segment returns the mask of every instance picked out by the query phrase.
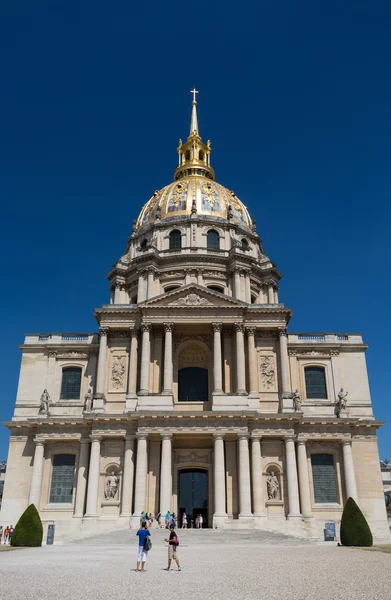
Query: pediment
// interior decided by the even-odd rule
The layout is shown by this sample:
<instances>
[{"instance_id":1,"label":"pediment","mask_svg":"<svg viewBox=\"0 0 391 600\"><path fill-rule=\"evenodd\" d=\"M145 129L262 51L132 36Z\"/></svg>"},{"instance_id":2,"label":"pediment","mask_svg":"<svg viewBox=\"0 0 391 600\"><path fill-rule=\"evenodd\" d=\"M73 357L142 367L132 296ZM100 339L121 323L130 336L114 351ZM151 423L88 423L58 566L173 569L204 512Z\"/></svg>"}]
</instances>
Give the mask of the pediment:
<instances>
[{"instance_id":1,"label":"pediment","mask_svg":"<svg viewBox=\"0 0 391 600\"><path fill-rule=\"evenodd\" d=\"M247 307L246 303L232 298L223 294L195 284L188 284L170 292L158 296L140 303L140 307L145 308L163 307L194 308L222 307L233 308L240 308Z\"/></svg>"}]
</instances>

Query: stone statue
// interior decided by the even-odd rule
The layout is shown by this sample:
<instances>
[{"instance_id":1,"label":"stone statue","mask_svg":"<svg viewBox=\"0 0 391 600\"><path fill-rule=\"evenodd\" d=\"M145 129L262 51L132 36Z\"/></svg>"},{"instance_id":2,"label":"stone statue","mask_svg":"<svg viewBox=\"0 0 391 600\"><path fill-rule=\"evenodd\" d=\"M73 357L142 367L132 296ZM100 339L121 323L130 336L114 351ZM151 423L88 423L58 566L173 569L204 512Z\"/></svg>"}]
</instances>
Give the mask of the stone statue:
<instances>
[{"instance_id":1,"label":"stone statue","mask_svg":"<svg viewBox=\"0 0 391 600\"><path fill-rule=\"evenodd\" d=\"M271 471L267 478L268 499L273 500L277 499L278 494L279 490L279 484L277 476L276 476L274 471Z\"/></svg>"},{"instance_id":2,"label":"stone statue","mask_svg":"<svg viewBox=\"0 0 391 600\"><path fill-rule=\"evenodd\" d=\"M232 219L234 215L233 210L231 205L229 205L227 211L227 219Z\"/></svg>"},{"instance_id":3,"label":"stone statue","mask_svg":"<svg viewBox=\"0 0 391 600\"><path fill-rule=\"evenodd\" d=\"M119 480L118 476L116 475L114 471L111 471L110 475L107 476L107 479L105 489L105 499L108 500L114 500L118 490Z\"/></svg>"},{"instance_id":4,"label":"stone statue","mask_svg":"<svg viewBox=\"0 0 391 600\"><path fill-rule=\"evenodd\" d=\"M48 414L49 410L49 407L50 397L48 392L45 388L40 399L40 404L39 413L46 414Z\"/></svg>"},{"instance_id":5,"label":"stone statue","mask_svg":"<svg viewBox=\"0 0 391 600\"><path fill-rule=\"evenodd\" d=\"M91 387L89 387L87 392L85 396L84 409L85 412L90 412L92 411L93 403L93 396Z\"/></svg>"},{"instance_id":6,"label":"stone statue","mask_svg":"<svg viewBox=\"0 0 391 600\"><path fill-rule=\"evenodd\" d=\"M335 409L334 411L337 418L340 418L342 410L346 410L348 392L343 389L342 387L338 393L338 398L335 403Z\"/></svg>"},{"instance_id":7,"label":"stone statue","mask_svg":"<svg viewBox=\"0 0 391 600\"><path fill-rule=\"evenodd\" d=\"M161 219L162 214L162 210L161 206L158 206L155 213L155 219Z\"/></svg>"},{"instance_id":8,"label":"stone statue","mask_svg":"<svg viewBox=\"0 0 391 600\"><path fill-rule=\"evenodd\" d=\"M294 408L295 412L300 411L301 411L301 400L300 393L298 389L296 389L293 393L292 395L293 407Z\"/></svg>"}]
</instances>

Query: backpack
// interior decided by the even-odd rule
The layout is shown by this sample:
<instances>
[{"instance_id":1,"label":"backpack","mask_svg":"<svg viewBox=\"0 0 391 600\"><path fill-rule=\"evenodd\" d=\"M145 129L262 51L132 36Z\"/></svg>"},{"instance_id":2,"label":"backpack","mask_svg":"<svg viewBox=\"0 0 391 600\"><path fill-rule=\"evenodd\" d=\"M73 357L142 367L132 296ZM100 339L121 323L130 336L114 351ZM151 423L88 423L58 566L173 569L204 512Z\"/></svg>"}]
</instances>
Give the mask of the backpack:
<instances>
[{"instance_id":1,"label":"backpack","mask_svg":"<svg viewBox=\"0 0 391 600\"><path fill-rule=\"evenodd\" d=\"M179 538L177 534L175 534L176 536L176 545L178 548L179 544Z\"/></svg>"},{"instance_id":2,"label":"backpack","mask_svg":"<svg viewBox=\"0 0 391 600\"><path fill-rule=\"evenodd\" d=\"M146 536L144 543L144 551L148 551L152 549L152 543L150 537L151 536Z\"/></svg>"}]
</instances>

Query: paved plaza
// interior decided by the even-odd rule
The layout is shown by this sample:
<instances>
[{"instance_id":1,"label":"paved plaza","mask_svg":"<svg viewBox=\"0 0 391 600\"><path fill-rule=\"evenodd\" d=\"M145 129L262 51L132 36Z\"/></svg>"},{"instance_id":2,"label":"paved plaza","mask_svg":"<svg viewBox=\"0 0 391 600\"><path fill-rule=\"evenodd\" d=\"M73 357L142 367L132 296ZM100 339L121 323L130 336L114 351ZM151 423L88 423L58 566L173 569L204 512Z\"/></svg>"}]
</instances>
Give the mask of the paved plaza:
<instances>
[{"instance_id":1,"label":"paved plaza","mask_svg":"<svg viewBox=\"0 0 391 600\"><path fill-rule=\"evenodd\" d=\"M319 600L370 600L388 596L391 555L337 547L333 544L319 545L258 531L179 531L180 543L179 553L183 571L166 572L167 549L164 540L166 532L153 530L153 547L148 560L146 573L134 572L137 543L134 530L96 537L70 544L0 553L0 578L7 583L7 599L48 600L118 600L128 598L163 600L177 598L204 600L212 599Z\"/></svg>"}]
</instances>

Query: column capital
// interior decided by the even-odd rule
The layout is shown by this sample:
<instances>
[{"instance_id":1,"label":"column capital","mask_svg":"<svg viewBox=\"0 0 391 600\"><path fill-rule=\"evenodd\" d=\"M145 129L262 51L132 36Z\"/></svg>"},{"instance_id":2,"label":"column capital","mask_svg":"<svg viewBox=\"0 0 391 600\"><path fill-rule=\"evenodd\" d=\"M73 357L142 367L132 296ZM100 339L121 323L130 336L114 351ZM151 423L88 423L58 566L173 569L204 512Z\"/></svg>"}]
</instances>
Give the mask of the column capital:
<instances>
[{"instance_id":1,"label":"column capital","mask_svg":"<svg viewBox=\"0 0 391 600\"><path fill-rule=\"evenodd\" d=\"M132 433L134 434L125 434L124 437L125 441L131 441L135 439L136 438L136 434Z\"/></svg>"},{"instance_id":2,"label":"column capital","mask_svg":"<svg viewBox=\"0 0 391 600\"><path fill-rule=\"evenodd\" d=\"M297 446L302 445L306 446L307 442L308 442L308 438L302 438L302 437L297 439Z\"/></svg>"},{"instance_id":3,"label":"column capital","mask_svg":"<svg viewBox=\"0 0 391 600\"><path fill-rule=\"evenodd\" d=\"M351 446L352 444L352 439L344 438L345 439L341 439L340 442L342 446L348 445Z\"/></svg>"},{"instance_id":4,"label":"column capital","mask_svg":"<svg viewBox=\"0 0 391 600\"><path fill-rule=\"evenodd\" d=\"M101 442L103 438L103 435L99 434L92 433L89 437L90 437L91 442L97 441Z\"/></svg>"},{"instance_id":5,"label":"column capital","mask_svg":"<svg viewBox=\"0 0 391 600\"><path fill-rule=\"evenodd\" d=\"M287 337L287 328L278 328L278 332L280 337Z\"/></svg>"},{"instance_id":6,"label":"column capital","mask_svg":"<svg viewBox=\"0 0 391 600\"><path fill-rule=\"evenodd\" d=\"M53 350L49 350L48 353L48 357L51 358L56 358L57 356L57 351Z\"/></svg>"},{"instance_id":7,"label":"column capital","mask_svg":"<svg viewBox=\"0 0 391 600\"><path fill-rule=\"evenodd\" d=\"M148 433L140 432L138 432L135 434L138 441L143 440L147 440L148 438Z\"/></svg>"},{"instance_id":8,"label":"column capital","mask_svg":"<svg viewBox=\"0 0 391 600\"><path fill-rule=\"evenodd\" d=\"M237 434L237 436L239 440L244 439L248 440L249 438L249 433L247 432L241 432Z\"/></svg>"},{"instance_id":9,"label":"column capital","mask_svg":"<svg viewBox=\"0 0 391 600\"><path fill-rule=\"evenodd\" d=\"M203 274L205 271L205 269L203 268L197 268L196 270L197 274L202 275L203 275Z\"/></svg>"},{"instance_id":10,"label":"column capital","mask_svg":"<svg viewBox=\"0 0 391 600\"><path fill-rule=\"evenodd\" d=\"M139 328L137 327L131 327L130 329L130 333L131 337L138 337L139 332Z\"/></svg>"},{"instance_id":11,"label":"column capital","mask_svg":"<svg viewBox=\"0 0 391 600\"><path fill-rule=\"evenodd\" d=\"M85 437L80 439L80 443L81 445L85 444L89 444L91 440L90 439Z\"/></svg>"},{"instance_id":12,"label":"column capital","mask_svg":"<svg viewBox=\"0 0 391 600\"><path fill-rule=\"evenodd\" d=\"M36 446L45 446L48 440L45 438L39 438L35 437L34 440Z\"/></svg>"},{"instance_id":13,"label":"column capital","mask_svg":"<svg viewBox=\"0 0 391 600\"><path fill-rule=\"evenodd\" d=\"M224 433L215 433L214 432L213 437L215 441L218 440L223 440L224 442Z\"/></svg>"},{"instance_id":14,"label":"column capital","mask_svg":"<svg viewBox=\"0 0 391 600\"><path fill-rule=\"evenodd\" d=\"M250 336L254 337L255 335L256 328L252 326L245 326L245 329L248 336L249 338Z\"/></svg>"},{"instance_id":15,"label":"column capital","mask_svg":"<svg viewBox=\"0 0 391 600\"><path fill-rule=\"evenodd\" d=\"M141 323L141 329L143 333L148 332L150 332L152 327L151 323L146 322L142 322L144 323Z\"/></svg>"},{"instance_id":16,"label":"column capital","mask_svg":"<svg viewBox=\"0 0 391 600\"><path fill-rule=\"evenodd\" d=\"M284 439L285 444L289 443L287 442L293 442L293 444L296 440L295 436L292 434L290 435L286 435Z\"/></svg>"},{"instance_id":17,"label":"column capital","mask_svg":"<svg viewBox=\"0 0 391 600\"><path fill-rule=\"evenodd\" d=\"M161 433L163 434L159 434L161 435L161 439L163 440L167 439L171 440L173 438L173 434L171 433Z\"/></svg>"},{"instance_id":18,"label":"column capital","mask_svg":"<svg viewBox=\"0 0 391 600\"><path fill-rule=\"evenodd\" d=\"M164 328L166 332L172 332L174 328L174 323L172 322L168 322L164 323Z\"/></svg>"},{"instance_id":19,"label":"column capital","mask_svg":"<svg viewBox=\"0 0 391 600\"><path fill-rule=\"evenodd\" d=\"M213 322L212 325L213 332L220 332L222 329L222 323L220 322Z\"/></svg>"},{"instance_id":20,"label":"column capital","mask_svg":"<svg viewBox=\"0 0 391 600\"><path fill-rule=\"evenodd\" d=\"M243 323L234 323L234 328L236 332L239 332L243 333L244 331L244 327Z\"/></svg>"},{"instance_id":21,"label":"column capital","mask_svg":"<svg viewBox=\"0 0 391 600\"><path fill-rule=\"evenodd\" d=\"M261 441L263 437L262 434L252 433L251 432L250 440L251 438L251 442L259 441L259 442Z\"/></svg>"},{"instance_id":22,"label":"column capital","mask_svg":"<svg viewBox=\"0 0 391 600\"><path fill-rule=\"evenodd\" d=\"M107 337L109 333L110 329L109 327L100 327L99 329L99 333L101 337Z\"/></svg>"}]
</instances>

